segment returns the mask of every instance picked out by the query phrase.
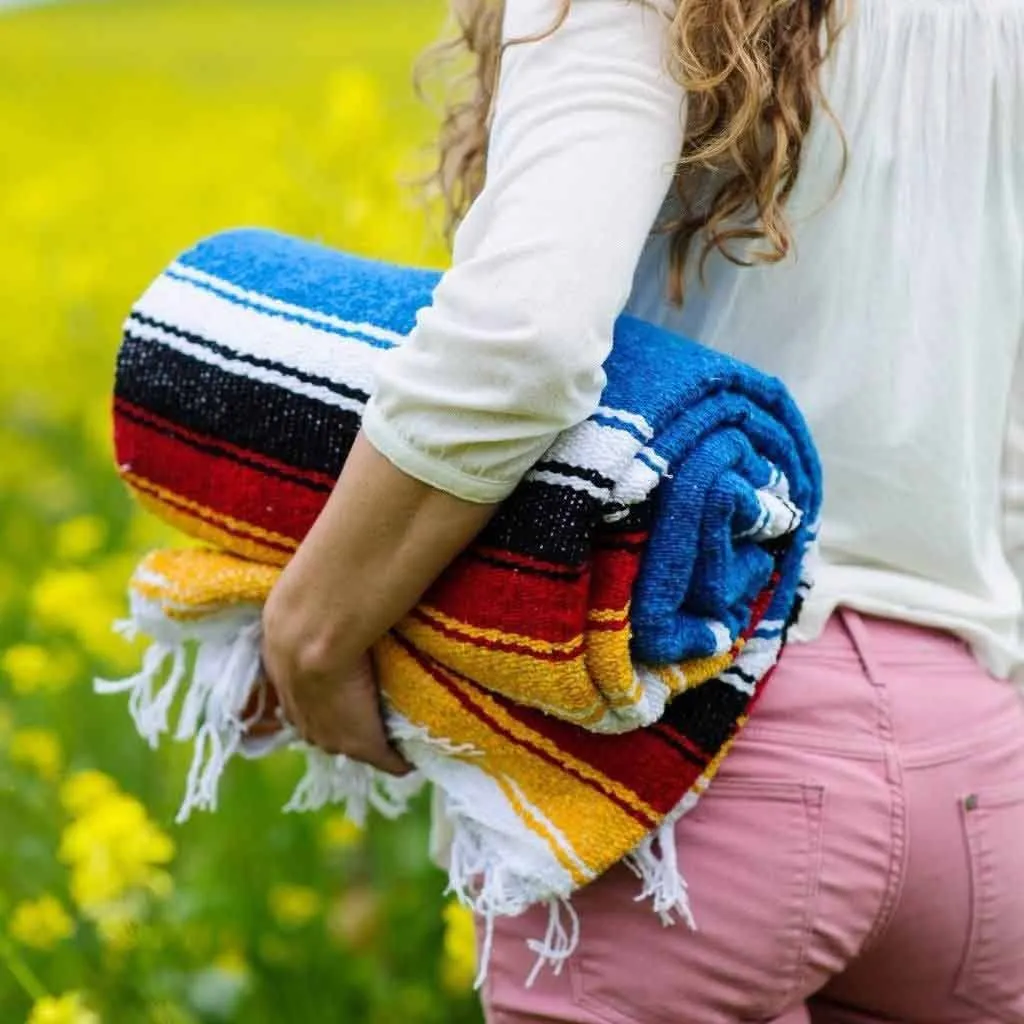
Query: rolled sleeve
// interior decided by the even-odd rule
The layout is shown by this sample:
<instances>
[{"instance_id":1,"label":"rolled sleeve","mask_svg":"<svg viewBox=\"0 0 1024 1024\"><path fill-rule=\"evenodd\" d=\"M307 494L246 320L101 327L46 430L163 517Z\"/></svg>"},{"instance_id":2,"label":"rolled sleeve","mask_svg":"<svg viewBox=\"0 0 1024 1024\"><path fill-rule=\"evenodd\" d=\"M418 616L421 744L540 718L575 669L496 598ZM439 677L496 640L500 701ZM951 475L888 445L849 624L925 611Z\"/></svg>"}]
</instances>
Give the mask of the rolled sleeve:
<instances>
[{"instance_id":1,"label":"rolled sleeve","mask_svg":"<svg viewBox=\"0 0 1024 1024\"><path fill-rule=\"evenodd\" d=\"M596 407L605 382L602 366L610 349L614 322L627 301L637 261L670 184L683 139L683 92L665 69L666 19L651 6L627 0L574 0L566 23L545 40L509 46L503 59L489 151L486 184L457 233L451 269L444 274L407 343L383 360L363 426L369 441L402 470L435 487L471 501L494 502L505 497L561 431L588 417ZM550 27L559 7L553 0L507 0L504 31L507 41Z\"/></svg>"}]
</instances>

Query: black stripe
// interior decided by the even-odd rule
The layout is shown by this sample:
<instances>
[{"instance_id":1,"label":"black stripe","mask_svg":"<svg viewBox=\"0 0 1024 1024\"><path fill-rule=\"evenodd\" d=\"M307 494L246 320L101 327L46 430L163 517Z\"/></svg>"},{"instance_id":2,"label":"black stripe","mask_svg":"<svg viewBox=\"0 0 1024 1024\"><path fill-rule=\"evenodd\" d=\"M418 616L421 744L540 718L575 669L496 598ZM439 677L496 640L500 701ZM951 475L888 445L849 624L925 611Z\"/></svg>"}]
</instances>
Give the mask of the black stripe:
<instances>
[{"instance_id":1,"label":"black stripe","mask_svg":"<svg viewBox=\"0 0 1024 1024\"><path fill-rule=\"evenodd\" d=\"M589 558L595 527L599 526L600 502L589 494L567 486L532 480L524 480L485 530L480 539L486 546L532 557L539 560L572 566L582 565Z\"/></svg>"},{"instance_id":2,"label":"black stripe","mask_svg":"<svg viewBox=\"0 0 1024 1024\"><path fill-rule=\"evenodd\" d=\"M642 553L646 547L646 541L630 541L620 538L602 536L596 544L601 550L617 550L628 551L634 553Z\"/></svg>"},{"instance_id":3,"label":"black stripe","mask_svg":"<svg viewBox=\"0 0 1024 1024\"><path fill-rule=\"evenodd\" d=\"M652 734L665 743L687 760L702 769L706 768L713 756L714 752L700 756L679 741L669 732L659 727L663 724L664 718L662 721L654 725L651 730Z\"/></svg>"},{"instance_id":4,"label":"black stripe","mask_svg":"<svg viewBox=\"0 0 1024 1024\"><path fill-rule=\"evenodd\" d=\"M723 671L722 676L735 676L745 683L752 686L757 686L758 678L744 671L735 665Z\"/></svg>"},{"instance_id":5,"label":"black stripe","mask_svg":"<svg viewBox=\"0 0 1024 1024\"><path fill-rule=\"evenodd\" d=\"M214 443L205 443L183 435L172 427L162 424L156 424L143 417L137 415L122 405L117 408L117 416L142 426L146 429L170 438L192 449L257 471L263 475L280 479L318 493L330 494L334 485L318 481L268 465L264 462L248 458Z\"/></svg>"},{"instance_id":6,"label":"black stripe","mask_svg":"<svg viewBox=\"0 0 1024 1024\"><path fill-rule=\"evenodd\" d=\"M542 471L564 476L586 480L599 487L610 491L616 482L592 469L578 466L556 460L545 460L536 464L535 471Z\"/></svg>"},{"instance_id":7,"label":"black stripe","mask_svg":"<svg viewBox=\"0 0 1024 1024\"><path fill-rule=\"evenodd\" d=\"M194 332L190 332L134 310L129 316L128 321L151 327L232 360L276 372L301 382L321 387L334 393L365 404L369 398L368 393L332 379L303 371L288 364L243 352ZM150 340L139 337L126 324L124 336L138 340Z\"/></svg>"},{"instance_id":8,"label":"black stripe","mask_svg":"<svg viewBox=\"0 0 1024 1024\"><path fill-rule=\"evenodd\" d=\"M115 397L213 442L220 441L297 469L337 478L362 421L358 411L341 409L282 386L224 370L164 344L127 334L119 351ZM588 561L596 538L614 538L649 517L650 507L642 506L618 523L604 524L600 517L606 507L600 500L569 485L525 479L503 505L481 538L484 545L574 569Z\"/></svg>"},{"instance_id":9,"label":"black stripe","mask_svg":"<svg viewBox=\"0 0 1024 1024\"><path fill-rule=\"evenodd\" d=\"M118 356L115 396L199 435L224 442L297 468L336 477L360 427L359 413L338 408L282 387L226 371L164 345L126 336Z\"/></svg>"},{"instance_id":10,"label":"black stripe","mask_svg":"<svg viewBox=\"0 0 1024 1024\"><path fill-rule=\"evenodd\" d=\"M670 702L661 721L667 723L703 750L716 753L735 731L737 722L747 709L753 698L719 679L713 679L685 691Z\"/></svg>"}]
</instances>

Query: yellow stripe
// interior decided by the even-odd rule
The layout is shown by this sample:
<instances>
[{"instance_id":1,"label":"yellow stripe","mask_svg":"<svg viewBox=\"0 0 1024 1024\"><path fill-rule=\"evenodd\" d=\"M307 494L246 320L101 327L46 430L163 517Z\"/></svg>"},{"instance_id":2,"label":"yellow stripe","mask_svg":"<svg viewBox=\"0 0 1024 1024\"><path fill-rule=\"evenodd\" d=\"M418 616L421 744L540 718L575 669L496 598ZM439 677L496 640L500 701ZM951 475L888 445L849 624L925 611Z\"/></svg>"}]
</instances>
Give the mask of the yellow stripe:
<instances>
[{"instance_id":1,"label":"yellow stripe","mask_svg":"<svg viewBox=\"0 0 1024 1024\"><path fill-rule=\"evenodd\" d=\"M645 835L644 827L600 789L556 766L561 763L606 786L609 792L622 793L620 788L562 753L543 737L509 720L492 698L470 685L459 685L460 691L512 736L511 740L465 708L447 686L440 683L393 640L385 636L373 650L382 687L397 710L435 736L470 745L479 755L466 759L496 780L506 777L515 781L529 803L538 808L559 832L589 872L599 874L636 845ZM576 884L584 884L590 877L571 863L565 863ZM523 741L546 753L556 764L523 745ZM629 794L631 806L639 804L634 794ZM653 817L653 811L639 807Z\"/></svg>"},{"instance_id":2,"label":"yellow stripe","mask_svg":"<svg viewBox=\"0 0 1024 1024\"><path fill-rule=\"evenodd\" d=\"M220 513L132 473L124 473L123 478L136 490L139 501L172 525L178 526L181 521L187 522L189 535L202 539L212 539L206 534L215 533L217 543L227 550L250 557L241 547L252 547L260 539L280 545L293 551L299 546L293 539ZM290 556L283 552L258 545L258 551L268 553L259 557L261 561L272 560L274 564L284 564ZM212 520L230 529L246 534L246 538L240 538L229 533L216 530L216 526L205 520ZM195 515L203 518L192 518L181 506Z\"/></svg>"},{"instance_id":3,"label":"yellow stripe","mask_svg":"<svg viewBox=\"0 0 1024 1024\"><path fill-rule=\"evenodd\" d=\"M596 768L565 753L544 735L536 732L508 714L502 706L476 687L461 679L450 677L453 684L473 703L482 708L515 738L527 741L587 780L595 783L612 793L622 801L637 811L654 819L659 816L655 810L637 797L635 793L613 781Z\"/></svg>"},{"instance_id":4,"label":"yellow stripe","mask_svg":"<svg viewBox=\"0 0 1024 1024\"><path fill-rule=\"evenodd\" d=\"M132 588L147 599L159 602L168 616L180 620L200 619L226 607L244 603L263 604L280 574L279 568L244 559L224 552L205 549L168 549L152 552L145 557L132 581Z\"/></svg>"},{"instance_id":5,"label":"yellow stripe","mask_svg":"<svg viewBox=\"0 0 1024 1024\"><path fill-rule=\"evenodd\" d=\"M498 777L495 781L524 825L535 834L544 840L552 854L572 878L579 884L579 878L583 876L576 863L562 847L562 843L556 837L546 822L539 818L523 801L519 794L506 778Z\"/></svg>"},{"instance_id":6,"label":"yellow stripe","mask_svg":"<svg viewBox=\"0 0 1024 1024\"><path fill-rule=\"evenodd\" d=\"M618 709L639 704L642 691L633 666L630 649L630 629L624 628L620 630L601 630L588 632L586 646L586 662L589 673L608 706Z\"/></svg>"},{"instance_id":7,"label":"yellow stripe","mask_svg":"<svg viewBox=\"0 0 1024 1024\"><path fill-rule=\"evenodd\" d=\"M446 628L457 632L467 638L495 643L512 644L540 654L569 653L578 649L582 652L582 636L578 636L569 641L555 642L540 640L526 635L504 631L500 629L474 626L449 616L432 606L422 604L417 607L417 612Z\"/></svg>"},{"instance_id":8,"label":"yellow stripe","mask_svg":"<svg viewBox=\"0 0 1024 1024\"><path fill-rule=\"evenodd\" d=\"M611 609L592 609L587 612L587 617L589 621L596 622L606 622L623 620L628 618L630 608L628 602L626 607L621 609L609 608Z\"/></svg>"},{"instance_id":9,"label":"yellow stripe","mask_svg":"<svg viewBox=\"0 0 1024 1024\"><path fill-rule=\"evenodd\" d=\"M439 625L409 615L396 629L413 647L456 672L473 680L479 685L525 705L542 709L558 708L560 713L575 721L588 720L594 709L595 700L600 698L587 672L582 643L578 655L566 661L547 661L530 652L508 651L482 646L483 640L464 640L441 633ZM461 631L461 623L454 622L453 629ZM489 631L500 637L497 631Z\"/></svg>"}]
</instances>

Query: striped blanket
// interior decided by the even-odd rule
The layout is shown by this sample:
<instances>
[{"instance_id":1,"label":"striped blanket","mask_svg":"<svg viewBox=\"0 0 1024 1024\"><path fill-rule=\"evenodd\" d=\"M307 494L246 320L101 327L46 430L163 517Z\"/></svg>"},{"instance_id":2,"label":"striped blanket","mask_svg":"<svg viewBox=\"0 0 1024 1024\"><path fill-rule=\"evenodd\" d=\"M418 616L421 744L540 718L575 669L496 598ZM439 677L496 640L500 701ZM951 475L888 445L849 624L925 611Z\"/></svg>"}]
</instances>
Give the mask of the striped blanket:
<instances>
[{"instance_id":1,"label":"striped blanket","mask_svg":"<svg viewBox=\"0 0 1024 1024\"><path fill-rule=\"evenodd\" d=\"M820 501L819 466L803 420L781 383L735 361L627 316L618 320L601 407L587 420L560 436L475 542L373 650L391 735L417 772L401 781L307 747L308 768L289 807L303 810L341 801L358 820L370 806L396 815L424 779L438 789L453 828L450 875L453 889L483 915L514 914L541 900L553 905L624 857L636 869L658 913L689 915L685 887L674 860L671 826L702 794L767 681L801 603ZM131 628L152 638L141 671L129 680L96 683L101 692L127 692L137 728L153 746L167 731L196 744L181 815L216 804L217 779L232 755L261 756L299 739L257 683L260 605L326 500L358 430L377 364L412 331L417 310L428 304L438 275L352 257L267 231L236 231L215 236L182 255L147 289L127 319L117 370L114 407L117 466L138 502L203 544L150 553L130 581ZM554 925L540 958L558 962L573 945L573 935Z\"/></svg>"}]
</instances>

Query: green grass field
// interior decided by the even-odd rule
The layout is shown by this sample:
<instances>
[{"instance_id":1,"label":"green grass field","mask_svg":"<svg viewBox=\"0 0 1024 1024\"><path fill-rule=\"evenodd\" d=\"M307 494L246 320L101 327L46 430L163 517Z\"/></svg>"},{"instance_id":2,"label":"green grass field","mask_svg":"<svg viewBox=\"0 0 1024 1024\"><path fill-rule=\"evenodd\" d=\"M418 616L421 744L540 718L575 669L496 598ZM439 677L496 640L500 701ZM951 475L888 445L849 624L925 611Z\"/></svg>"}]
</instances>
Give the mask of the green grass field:
<instances>
[{"instance_id":1,"label":"green grass field","mask_svg":"<svg viewBox=\"0 0 1024 1024\"><path fill-rule=\"evenodd\" d=\"M0 1018L1 1024L185 1024L189 1022L460 1022L480 1019L471 993L472 947L465 916L444 903L443 875L425 861L425 813L358 834L335 814L284 816L279 811L301 769L296 761L236 766L225 783L221 811L175 827L185 753L147 750L132 730L123 703L93 696L90 678L131 672L139 655L110 632L133 560L167 532L132 509L110 466L108 395L121 320L134 296L176 251L218 228L246 223L273 226L375 256L437 265L445 256L411 190L399 181L419 167L432 122L409 87L412 58L442 27L440 0L150 0L113 0L31 8L0 15L0 268L4 282L0 366Z\"/></svg>"}]
</instances>

